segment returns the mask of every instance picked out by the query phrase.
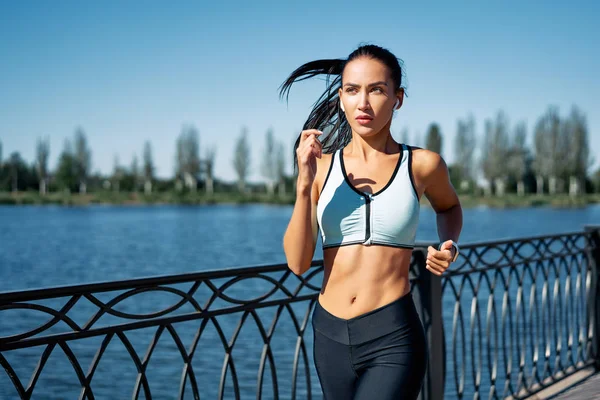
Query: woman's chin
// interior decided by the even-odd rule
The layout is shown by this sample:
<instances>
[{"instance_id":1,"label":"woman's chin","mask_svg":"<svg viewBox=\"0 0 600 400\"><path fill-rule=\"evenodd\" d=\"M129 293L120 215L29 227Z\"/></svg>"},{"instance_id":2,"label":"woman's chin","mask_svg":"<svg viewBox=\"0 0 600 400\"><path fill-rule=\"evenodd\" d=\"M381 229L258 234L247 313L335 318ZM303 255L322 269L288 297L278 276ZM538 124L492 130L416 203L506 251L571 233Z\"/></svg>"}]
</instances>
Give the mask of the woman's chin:
<instances>
[{"instance_id":1,"label":"woman's chin","mask_svg":"<svg viewBox=\"0 0 600 400\"><path fill-rule=\"evenodd\" d=\"M381 130L381 128L377 128L372 126L360 125L356 126L352 126L352 130L357 134L362 137L371 137L377 135Z\"/></svg>"}]
</instances>

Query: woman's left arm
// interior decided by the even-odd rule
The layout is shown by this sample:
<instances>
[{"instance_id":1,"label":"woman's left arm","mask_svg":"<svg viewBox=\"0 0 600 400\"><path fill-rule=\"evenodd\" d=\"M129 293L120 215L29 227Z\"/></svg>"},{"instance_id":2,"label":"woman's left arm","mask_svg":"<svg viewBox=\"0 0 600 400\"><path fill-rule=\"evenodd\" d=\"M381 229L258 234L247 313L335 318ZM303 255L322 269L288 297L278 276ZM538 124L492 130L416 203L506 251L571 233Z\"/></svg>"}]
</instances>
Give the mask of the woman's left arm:
<instances>
[{"instance_id":1,"label":"woman's left arm","mask_svg":"<svg viewBox=\"0 0 600 400\"><path fill-rule=\"evenodd\" d=\"M462 210L459 199L449 177L447 165L440 155L432 151L420 149L418 153L418 163L417 168L423 192L429 201L436 214L437 229L439 238L442 243L439 250L431 246L428 247L427 268L436 275L441 275L448 267L454 257L455 249L452 245L452 241L458 242L463 222Z\"/></svg>"}]
</instances>

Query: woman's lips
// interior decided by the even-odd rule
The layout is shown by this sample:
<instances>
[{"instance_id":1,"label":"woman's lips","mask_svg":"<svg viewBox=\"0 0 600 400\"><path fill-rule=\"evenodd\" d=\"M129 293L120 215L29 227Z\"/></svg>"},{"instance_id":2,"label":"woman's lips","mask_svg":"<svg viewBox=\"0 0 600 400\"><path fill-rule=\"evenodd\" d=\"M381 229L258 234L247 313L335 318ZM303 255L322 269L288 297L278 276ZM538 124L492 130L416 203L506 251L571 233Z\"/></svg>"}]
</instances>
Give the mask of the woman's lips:
<instances>
[{"instance_id":1,"label":"woman's lips","mask_svg":"<svg viewBox=\"0 0 600 400\"><path fill-rule=\"evenodd\" d=\"M374 119L368 116L360 116L355 118L358 123L362 125L365 125L369 123Z\"/></svg>"}]
</instances>

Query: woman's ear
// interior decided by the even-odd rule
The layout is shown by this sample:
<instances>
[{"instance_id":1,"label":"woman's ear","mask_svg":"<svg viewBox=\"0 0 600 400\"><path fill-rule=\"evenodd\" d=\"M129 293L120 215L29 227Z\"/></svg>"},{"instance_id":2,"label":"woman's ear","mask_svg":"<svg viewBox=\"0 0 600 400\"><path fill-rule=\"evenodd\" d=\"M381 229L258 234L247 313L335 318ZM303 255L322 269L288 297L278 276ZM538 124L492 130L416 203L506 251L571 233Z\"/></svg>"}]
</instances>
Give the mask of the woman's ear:
<instances>
[{"instance_id":1,"label":"woman's ear","mask_svg":"<svg viewBox=\"0 0 600 400\"><path fill-rule=\"evenodd\" d=\"M345 109L342 101L340 97L340 107L343 112L345 112Z\"/></svg>"},{"instance_id":2,"label":"woman's ear","mask_svg":"<svg viewBox=\"0 0 600 400\"><path fill-rule=\"evenodd\" d=\"M397 110L402 106L403 102L404 93L404 89L399 89L396 93L397 100L394 107L394 110Z\"/></svg>"}]
</instances>

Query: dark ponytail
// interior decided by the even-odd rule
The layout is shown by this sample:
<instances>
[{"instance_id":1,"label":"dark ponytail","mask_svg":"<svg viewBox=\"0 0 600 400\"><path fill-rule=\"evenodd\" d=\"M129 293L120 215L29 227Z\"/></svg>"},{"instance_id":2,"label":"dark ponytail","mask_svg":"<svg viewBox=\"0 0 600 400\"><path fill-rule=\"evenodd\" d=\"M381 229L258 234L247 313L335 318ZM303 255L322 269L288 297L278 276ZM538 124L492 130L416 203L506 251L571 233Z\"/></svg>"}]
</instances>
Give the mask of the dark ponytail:
<instances>
[{"instance_id":1,"label":"dark ponytail","mask_svg":"<svg viewBox=\"0 0 600 400\"><path fill-rule=\"evenodd\" d=\"M364 45L352 52L347 59L326 59L309 62L294 70L280 87L280 97L288 99L290 90L293 83L305 80L320 75L326 75L326 89L314 104L312 110L303 126L302 130L317 129L323 132L323 136L319 137L323 148L323 153L332 153L344 147L351 141L352 132L344 113L340 109L339 89L341 88L343 71L347 63L359 57L369 57L380 61L390 68L391 76L397 90L401 88L403 72L402 63L388 50L375 45ZM297 160L296 151L300 142L300 135L294 145L294 172L297 167Z\"/></svg>"}]
</instances>

